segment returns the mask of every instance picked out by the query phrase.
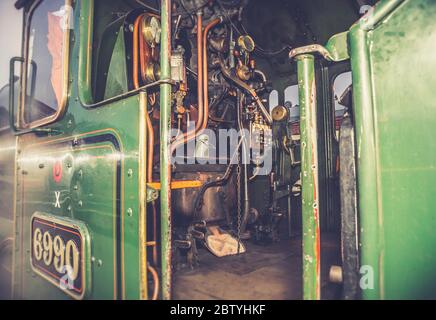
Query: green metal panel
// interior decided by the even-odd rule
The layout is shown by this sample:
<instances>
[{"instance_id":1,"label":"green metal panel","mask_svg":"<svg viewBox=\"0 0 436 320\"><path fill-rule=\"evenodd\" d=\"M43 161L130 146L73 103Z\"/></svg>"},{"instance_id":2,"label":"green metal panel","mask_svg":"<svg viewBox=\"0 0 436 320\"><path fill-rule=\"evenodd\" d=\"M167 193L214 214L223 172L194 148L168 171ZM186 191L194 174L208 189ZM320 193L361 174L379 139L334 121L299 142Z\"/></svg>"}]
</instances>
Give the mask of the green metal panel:
<instances>
[{"instance_id":1,"label":"green metal panel","mask_svg":"<svg viewBox=\"0 0 436 320\"><path fill-rule=\"evenodd\" d=\"M111 299L115 298L136 299L140 298L140 269L139 214L140 202L139 188L140 102L137 94L104 102L94 107L91 86L91 65L92 42L93 0L88 0L75 1L75 28L72 32L69 72L69 96L66 113L63 118L48 127L60 130L58 135L29 133L18 137L17 189L21 189L16 202L15 225L17 235L15 243L14 272L14 298L39 298L62 299L69 297L62 291L32 272L29 266L30 238L30 218L34 211L39 211L79 220L87 225L91 236L91 263L92 281L88 299ZM72 167L64 167L64 175L61 185L53 185L52 179L51 152L62 158L65 166L70 159ZM61 209L53 207L53 188L60 188L63 200ZM119 227L114 237L114 205ZM42 143L46 147L31 151L32 147ZM77 183L81 169L84 182ZM42 169L39 165L43 159L48 160ZM116 279L114 280L114 265L116 265ZM114 281L117 289L114 295Z\"/></svg>"},{"instance_id":2,"label":"green metal panel","mask_svg":"<svg viewBox=\"0 0 436 320\"><path fill-rule=\"evenodd\" d=\"M289 58L297 60L298 87L299 91L300 111L301 161L302 203L303 280L303 298L307 300L321 299L321 289L320 268L321 264L320 245L320 212L319 159L317 115L317 110L319 103L317 97L317 86L315 74L315 54L329 61L339 62L349 59L347 41L348 32L343 32L332 37L325 47L315 44L293 49L289 54Z\"/></svg>"},{"instance_id":3,"label":"green metal panel","mask_svg":"<svg viewBox=\"0 0 436 320\"><path fill-rule=\"evenodd\" d=\"M117 151L110 142L86 144L75 147L71 143L73 138L64 138L51 141L35 141L31 144L21 144L22 148L18 160L20 168L18 183L21 187L17 198L21 205L20 210L22 215L21 226L21 237L20 241L23 248L30 246L30 218L36 212L41 211L60 217L68 217L78 222L85 222L91 232L91 251L95 260L92 271L92 275L87 275L94 280L90 288L86 288L100 298L112 299L116 295L117 275L120 271L116 261L118 252L116 240L117 195ZM32 298L36 291L47 298L51 297L55 298L60 289L47 285L46 280L26 271L30 269L30 250L22 250L19 257L16 261L21 270L20 282L22 286L22 298ZM62 163L62 180L58 183L53 180L53 166L56 161ZM60 192L59 201L57 206L55 192Z\"/></svg>"},{"instance_id":4,"label":"green metal panel","mask_svg":"<svg viewBox=\"0 0 436 320\"><path fill-rule=\"evenodd\" d=\"M436 141L434 137L434 124L436 120L436 105L434 97L436 61L434 54L436 39L436 2L430 0L380 1L373 11L350 29L350 44L354 89L357 156L361 252L361 265L369 266L374 272L374 288L362 290L363 298L378 299L436 298L436 275L434 271L436 260L434 249L436 241L434 208L436 204Z\"/></svg>"},{"instance_id":5,"label":"green metal panel","mask_svg":"<svg viewBox=\"0 0 436 320\"><path fill-rule=\"evenodd\" d=\"M125 41L124 36L123 28L121 27L118 31L118 35L113 51L105 85L104 100L127 92L128 90L127 86L128 80L126 63L125 62L126 52L124 44Z\"/></svg>"},{"instance_id":6,"label":"green metal panel","mask_svg":"<svg viewBox=\"0 0 436 320\"><path fill-rule=\"evenodd\" d=\"M16 139L11 130L0 130L0 215L0 299L10 299L12 290L12 269L13 237L14 225L13 222L14 193L15 167L15 151Z\"/></svg>"}]
</instances>

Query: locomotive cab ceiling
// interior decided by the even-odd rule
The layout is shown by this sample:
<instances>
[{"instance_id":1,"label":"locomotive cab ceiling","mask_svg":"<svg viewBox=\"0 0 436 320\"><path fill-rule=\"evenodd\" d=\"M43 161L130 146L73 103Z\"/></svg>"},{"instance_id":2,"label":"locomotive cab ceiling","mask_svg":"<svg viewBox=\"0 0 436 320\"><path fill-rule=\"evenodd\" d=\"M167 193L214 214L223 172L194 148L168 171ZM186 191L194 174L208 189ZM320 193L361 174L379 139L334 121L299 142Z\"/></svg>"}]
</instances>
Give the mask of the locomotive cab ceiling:
<instances>
[{"instance_id":1,"label":"locomotive cab ceiling","mask_svg":"<svg viewBox=\"0 0 436 320\"><path fill-rule=\"evenodd\" d=\"M278 90L286 88L289 84L293 66L289 62L288 55L290 48L295 48L314 43L325 45L331 36L346 30L359 18L362 5L373 5L375 1L325 0L272 0L268 1L258 0L250 0L244 9L242 17L242 23L245 27L248 34L252 36L259 50L258 64L272 79Z\"/></svg>"},{"instance_id":2,"label":"locomotive cab ceiling","mask_svg":"<svg viewBox=\"0 0 436 320\"><path fill-rule=\"evenodd\" d=\"M253 38L256 45L257 61L259 65L270 77L274 81L277 88L282 89L289 85L289 75L292 71L292 66L289 62L288 55L290 49L314 43L325 44L330 37L349 28L361 15L363 6L375 4L376 0L331 0L327 1L319 0L272 0L268 1L258 0L221 0L217 2L222 8L227 9L232 7L243 6L239 18L241 22L241 34L248 34ZM151 12L158 14L160 10L158 1L151 0L147 1L125 0L123 8L129 5L132 9L142 5ZM175 3L182 3L189 13L195 16L195 10L205 6L213 1L199 0L188 0L180 1L176 0ZM15 4L16 9L27 8L36 0L18 0Z\"/></svg>"}]
</instances>

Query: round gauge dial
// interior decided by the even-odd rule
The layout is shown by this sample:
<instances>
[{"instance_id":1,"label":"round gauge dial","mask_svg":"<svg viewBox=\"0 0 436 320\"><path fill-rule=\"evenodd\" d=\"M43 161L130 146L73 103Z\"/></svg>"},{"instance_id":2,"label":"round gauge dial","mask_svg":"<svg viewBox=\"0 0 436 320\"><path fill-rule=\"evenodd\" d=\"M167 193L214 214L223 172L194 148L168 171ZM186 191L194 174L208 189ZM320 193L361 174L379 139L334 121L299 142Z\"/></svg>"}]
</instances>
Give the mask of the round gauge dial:
<instances>
[{"instance_id":1,"label":"round gauge dial","mask_svg":"<svg viewBox=\"0 0 436 320\"><path fill-rule=\"evenodd\" d=\"M161 30L160 22L157 18L153 16L150 16L146 19L144 19L144 26L143 30L144 36L149 45L154 46L155 44L159 44L160 40Z\"/></svg>"},{"instance_id":2,"label":"round gauge dial","mask_svg":"<svg viewBox=\"0 0 436 320\"><path fill-rule=\"evenodd\" d=\"M238 39L238 44L241 48L247 52L251 52L255 49L255 45L254 40L248 35L244 35L246 36L240 36Z\"/></svg>"}]
</instances>

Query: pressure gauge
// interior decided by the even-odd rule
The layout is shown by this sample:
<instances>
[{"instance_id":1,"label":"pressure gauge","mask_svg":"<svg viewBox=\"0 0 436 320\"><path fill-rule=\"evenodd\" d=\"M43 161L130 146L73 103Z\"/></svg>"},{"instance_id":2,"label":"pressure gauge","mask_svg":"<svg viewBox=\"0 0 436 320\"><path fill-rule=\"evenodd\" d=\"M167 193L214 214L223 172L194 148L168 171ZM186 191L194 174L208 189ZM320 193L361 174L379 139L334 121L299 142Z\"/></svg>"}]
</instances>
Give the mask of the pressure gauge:
<instances>
[{"instance_id":1,"label":"pressure gauge","mask_svg":"<svg viewBox=\"0 0 436 320\"><path fill-rule=\"evenodd\" d=\"M161 28L159 20L154 16L147 16L143 21L143 33L144 37L149 45L153 47L154 46L160 42Z\"/></svg>"},{"instance_id":2,"label":"pressure gauge","mask_svg":"<svg viewBox=\"0 0 436 320\"><path fill-rule=\"evenodd\" d=\"M238 39L238 44L241 48L247 52L252 52L255 48L255 44L253 39L248 35L243 35L245 36L240 36Z\"/></svg>"},{"instance_id":3,"label":"pressure gauge","mask_svg":"<svg viewBox=\"0 0 436 320\"><path fill-rule=\"evenodd\" d=\"M272 113L272 117L274 121L282 121L288 118L288 111L286 107L282 106L277 106L273 108Z\"/></svg>"}]
</instances>

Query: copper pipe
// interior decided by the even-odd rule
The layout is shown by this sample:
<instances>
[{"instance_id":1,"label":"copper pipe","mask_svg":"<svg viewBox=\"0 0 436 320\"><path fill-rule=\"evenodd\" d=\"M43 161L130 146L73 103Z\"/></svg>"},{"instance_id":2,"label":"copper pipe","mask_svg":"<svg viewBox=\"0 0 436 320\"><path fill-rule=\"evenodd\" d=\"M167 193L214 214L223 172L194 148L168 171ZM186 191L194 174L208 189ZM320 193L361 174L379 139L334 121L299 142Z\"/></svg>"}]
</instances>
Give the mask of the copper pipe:
<instances>
[{"instance_id":1,"label":"copper pipe","mask_svg":"<svg viewBox=\"0 0 436 320\"><path fill-rule=\"evenodd\" d=\"M222 18L217 18L212 21L205 27L204 31L201 30L202 26L202 19L201 14L197 14L198 18L197 27L198 65L198 73L197 77L198 83L198 99L199 103L198 114L198 119L195 130L184 134L182 138L176 140L171 147L171 154L179 145L186 143L196 137L206 128L209 116L208 97L208 74L207 51L207 35L210 29L222 21ZM201 99L200 93L202 93L204 99Z\"/></svg>"},{"instance_id":2,"label":"copper pipe","mask_svg":"<svg viewBox=\"0 0 436 320\"><path fill-rule=\"evenodd\" d=\"M141 24L144 15L141 15L136 18L134 25L133 38L133 81L135 89L137 89L141 86L139 84L138 67L138 51L139 31ZM149 114L145 112L146 116L147 132L148 145L147 146L147 167L146 178L147 182L152 182L152 167L154 148L154 132ZM154 201L153 204L153 238L154 242L153 249L153 258L155 265L157 262L157 254L156 237L157 239L156 222L157 216ZM148 264L147 263L147 267L153 277L154 283L154 289L153 293L152 300L157 300L159 291L159 278L157 273L155 269ZM141 50L140 54L143 55L143 46L141 46Z\"/></svg>"},{"instance_id":3,"label":"copper pipe","mask_svg":"<svg viewBox=\"0 0 436 320\"><path fill-rule=\"evenodd\" d=\"M198 105L198 117L196 125L194 129L183 134L180 138L176 139L171 146L170 153L171 155L177 147L195 138L202 129L203 121L203 83L203 58L202 60L203 52L203 40L202 33L203 35L202 24L202 14L199 10L197 13L197 59L198 73L197 77Z\"/></svg>"},{"instance_id":4,"label":"copper pipe","mask_svg":"<svg viewBox=\"0 0 436 320\"><path fill-rule=\"evenodd\" d=\"M138 89L140 86L139 82L138 69L138 65L139 59L138 54L139 31L141 24L144 15L141 15L136 18L134 25L133 38L133 81L135 89ZM154 132L151 120L147 111L146 115L147 133L148 144L147 149L147 171L146 176L147 182L152 182L152 169L154 149Z\"/></svg>"},{"instance_id":5,"label":"copper pipe","mask_svg":"<svg viewBox=\"0 0 436 320\"><path fill-rule=\"evenodd\" d=\"M153 263L156 267L158 265L158 261L157 242L157 214L156 205L155 201L152 201L153 222L153 238L154 244L152 250L152 255Z\"/></svg>"},{"instance_id":6,"label":"copper pipe","mask_svg":"<svg viewBox=\"0 0 436 320\"><path fill-rule=\"evenodd\" d=\"M152 182L153 180L152 174L154 150L154 132L152 124L150 117L148 113L146 113L146 118L148 135L148 139L147 166L147 182Z\"/></svg>"},{"instance_id":7,"label":"copper pipe","mask_svg":"<svg viewBox=\"0 0 436 320\"><path fill-rule=\"evenodd\" d=\"M152 300L156 300L158 299L159 289L159 277L157 272L152 266L148 265L147 266L147 267L149 271L152 275L154 283L154 287L153 291Z\"/></svg>"},{"instance_id":8,"label":"copper pipe","mask_svg":"<svg viewBox=\"0 0 436 320\"><path fill-rule=\"evenodd\" d=\"M138 49L139 35L139 29L143 15L139 15L136 19L134 23L133 40L133 73L132 71L133 78L133 83L136 90L140 87L139 83L138 70L138 66L139 60L138 55L139 47Z\"/></svg>"},{"instance_id":9,"label":"copper pipe","mask_svg":"<svg viewBox=\"0 0 436 320\"><path fill-rule=\"evenodd\" d=\"M209 111L208 88L208 70L207 47L207 37L208 33L210 30L212 28L222 21L222 19L221 18L217 18L213 20L205 27L203 34L203 74L204 72L203 81L204 81L203 88L204 110L204 115L203 119L204 123L201 126L206 129L209 116Z\"/></svg>"},{"instance_id":10,"label":"copper pipe","mask_svg":"<svg viewBox=\"0 0 436 320\"><path fill-rule=\"evenodd\" d=\"M202 60L203 62L202 49L204 44L202 38L202 13L198 11L197 16L198 19L197 24L197 63L198 69L197 86L198 94L197 92L198 102L198 116L197 123L195 127L195 131L200 130L203 120L203 95L202 97L203 91L203 74L202 65L203 67Z\"/></svg>"}]
</instances>

